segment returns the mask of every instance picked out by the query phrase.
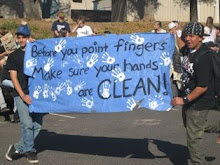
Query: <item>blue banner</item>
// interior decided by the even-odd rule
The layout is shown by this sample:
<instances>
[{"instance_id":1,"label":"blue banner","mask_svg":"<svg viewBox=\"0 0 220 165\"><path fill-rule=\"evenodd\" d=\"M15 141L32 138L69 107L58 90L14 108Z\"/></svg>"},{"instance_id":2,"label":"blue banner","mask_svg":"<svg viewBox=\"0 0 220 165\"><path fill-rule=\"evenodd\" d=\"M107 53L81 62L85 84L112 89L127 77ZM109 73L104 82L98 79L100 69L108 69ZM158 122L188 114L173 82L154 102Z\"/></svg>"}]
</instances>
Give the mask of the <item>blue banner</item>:
<instances>
[{"instance_id":1,"label":"blue banner","mask_svg":"<svg viewBox=\"0 0 220 165\"><path fill-rule=\"evenodd\" d=\"M169 74L174 48L174 39L173 35L166 33L162 34L148 33L130 34L118 35L112 34L105 36L94 36L75 38L73 37L38 40L32 43L28 43L26 49L24 65L25 74L30 75L29 82L30 95L33 101L29 108L30 112L41 112L45 113L50 112L62 113L77 112L85 113L96 112L111 112L132 111L136 106L145 107L152 110L165 111L171 109L170 103L172 96Z\"/></svg>"}]
</instances>

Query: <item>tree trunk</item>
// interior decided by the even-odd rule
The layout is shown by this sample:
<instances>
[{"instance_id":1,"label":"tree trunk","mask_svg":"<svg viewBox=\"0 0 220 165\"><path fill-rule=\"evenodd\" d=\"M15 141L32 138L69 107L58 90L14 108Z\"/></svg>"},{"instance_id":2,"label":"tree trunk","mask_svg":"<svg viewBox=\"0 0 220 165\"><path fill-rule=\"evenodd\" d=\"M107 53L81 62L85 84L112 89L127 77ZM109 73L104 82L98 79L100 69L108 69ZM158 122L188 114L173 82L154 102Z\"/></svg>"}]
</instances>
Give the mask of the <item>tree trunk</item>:
<instances>
[{"instance_id":1,"label":"tree trunk","mask_svg":"<svg viewBox=\"0 0 220 165\"><path fill-rule=\"evenodd\" d=\"M197 0L190 0L190 20L191 22L196 21L198 21L198 13L197 4Z\"/></svg>"},{"instance_id":2,"label":"tree trunk","mask_svg":"<svg viewBox=\"0 0 220 165\"><path fill-rule=\"evenodd\" d=\"M126 21L126 14L127 10L126 7L127 9L126 5L127 7L126 3L127 5L126 1L128 0L112 0L112 10L111 19L113 22L117 22Z\"/></svg>"},{"instance_id":3,"label":"tree trunk","mask_svg":"<svg viewBox=\"0 0 220 165\"><path fill-rule=\"evenodd\" d=\"M42 18L42 12L40 2L41 4L41 0L22 0L23 6L24 4L24 9L25 17L28 18L38 19L38 20Z\"/></svg>"},{"instance_id":4,"label":"tree trunk","mask_svg":"<svg viewBox=\"0 0 220 165\"><path fill-rule=\"evenodd\" d=\"M153 2L151 1L145 0L144 11L144 13L143 20L150 21L148 20L152 21L150 20L155 20L154 13L155 13L154 8L155 8Z\"/></svg>"},{"instance_id":5,"label":"tree trunk","mask_svg":"<svg viewBox=\"0 0 220 165\"><path fill-rule=\"evenodd\" d=\"M60 6L59 10L65 13L66 18L71 18L71 0L60 0Z\"/></svg>"}]
</instances>

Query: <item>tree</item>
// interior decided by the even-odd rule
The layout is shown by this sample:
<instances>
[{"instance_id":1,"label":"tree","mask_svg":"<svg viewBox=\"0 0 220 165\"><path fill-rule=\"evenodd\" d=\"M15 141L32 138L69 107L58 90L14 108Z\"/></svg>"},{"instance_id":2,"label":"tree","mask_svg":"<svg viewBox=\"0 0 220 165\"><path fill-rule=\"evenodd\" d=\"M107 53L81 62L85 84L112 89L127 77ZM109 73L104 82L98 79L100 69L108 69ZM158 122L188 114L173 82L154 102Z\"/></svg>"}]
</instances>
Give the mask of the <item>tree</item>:
<instances>
[{"instance_id":1,"label":"tree","mask_svg":"<svg viewBox=\"0 0 220 165\"><path fill-rule=\"evenodd\" d=\"M155 19L154 14L161 4L160 5L159 0L112 0L112 21L133 21L138 19L145 20L153 20ZM198 11L197 6L198 0L173 0L173 3L177 4L184 8L190 8L190 21L197 21L198 19ZM200 0L200 2L210 4L216 1L214 0ZM121 19L116 19L119 18Z\"/></svg>"},{"instance_id":2,"label":"tree","mask_svg":"<svg viewBox=\"0 0 220 165\"><path fill-rule=\"evenodd\" d=\"M144 20L148 20L146 21L151 20L155 20L154 14L156 9L158 8L160 4L159 4L158 0L144 0L144 5L143 3L144 7L144 12L142 20L143 19Z\"/></svg>"},{"instance_id":3,"label":"tree","mask_svg":"<svg viewBox=\"0 0 220 165\"><path fill-rule=\"evenodd\" d=\"M176 0L174 1L178 4L181 4L181 6L190 6L190 21L198 21L198 4L197 6L198 0ZM199 1L205 3L209 4L214 2L216 0L201 0Z\"/></svg>"},{"instance_id":4,"label":"tree","mask_svg":"<svg viewBox=\"0 0 220 165\"><path fill-rule=\"evenodd\" d=\"M26 16L26 18L41 19L42 17L41 2L41 0L21 0L23 4L24 8L24 12Z\"/></svg>"},{"instance_id":5,"label":"tree","mask_svg":"<svg viewBox=\"0 0 220 165\"><path fill-rule=\"evenodd\" d=\"M190 0L190 20L191 22L196 21L198 21L198 13L197 4L197 0Z\"/></svg>"},{"instance_id":6,"label":"tree","mask_svg":"<svg viewBox=\"0 0 220 165\"><path fill-rule=\"evenodd\" d=\"M141 19L146 20L155 20L154 15L155 11L156 11L160 4L159 4L158 0L119 0L121 1L116 0L112 0L112 21L132 21Z\"/></svg>"}]
</instances>

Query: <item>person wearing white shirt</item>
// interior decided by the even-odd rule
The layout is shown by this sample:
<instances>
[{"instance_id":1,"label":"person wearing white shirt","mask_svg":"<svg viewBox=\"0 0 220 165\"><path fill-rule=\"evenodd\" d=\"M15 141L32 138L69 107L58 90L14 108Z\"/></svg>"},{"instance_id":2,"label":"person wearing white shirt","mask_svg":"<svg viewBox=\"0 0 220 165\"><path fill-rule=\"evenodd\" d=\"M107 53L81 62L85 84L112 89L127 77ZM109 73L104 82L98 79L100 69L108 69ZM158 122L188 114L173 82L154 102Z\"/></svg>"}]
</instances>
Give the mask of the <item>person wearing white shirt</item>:
<instances>
[{"instance_id":1,"label":"person wearing white shirt","mask_svg":"<svg viewBox=\"0 0 220 165\"><path fill-rule=\"evenodd\" d=\"M82 37L86 36L93 35L93 32L90 26L86 25L85 24L85 19L83 18L79 18L77 21L77 25L73 28L72 32L75 33L75 32L77 33L77 37Z\"/></svg>"},{"instance_id":2,"label":"person wearing white shirt","mask_svg":"<svg viewBox=\"0 0 220 165\"><path fill-rule=\"evenodd\" d=\"M204 36L203 43L213 42L214 44L217 35L217 31L218 32L213 23L213 19L212 17L208 17L206 21L206 26L204 28L204 33L208 36Z\"/></svg>"},{"instance_id":3,"label":"person wearing white shirt","mask_svg":"<svg viewBox=\"0 0 220 165\"><path fill-rule=\"evenodd\" d=\"M160 21L156 21L154 25L154 30L153 30L150 32L157 33L166 33L166 30L162 29L162 22Z\"/></svg>"}]
</instances>

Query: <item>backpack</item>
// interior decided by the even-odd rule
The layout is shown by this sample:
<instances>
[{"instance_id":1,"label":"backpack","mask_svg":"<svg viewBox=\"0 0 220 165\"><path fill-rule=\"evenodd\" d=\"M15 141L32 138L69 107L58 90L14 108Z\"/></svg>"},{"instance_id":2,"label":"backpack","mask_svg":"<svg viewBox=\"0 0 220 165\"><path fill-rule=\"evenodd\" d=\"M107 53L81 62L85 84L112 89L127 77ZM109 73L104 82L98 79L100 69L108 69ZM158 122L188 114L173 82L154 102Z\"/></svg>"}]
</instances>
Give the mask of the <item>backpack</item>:
<instances>
[{"instance_id":1,"label":"backpack","mask_svg":"<svg viewBox=\"0 0 220 165\"><path fill-rule=\"evenodd\" d=\"M220 110L220 52L217 53L213 51L210 49L205 45L204 47L206 47L205 49L203 48L198 50L201 55L198 57L197 58L195 61L196 62L198 61L199 57L209 52L210 53L212 54L212 62L213 68L214 82L215 98L212 98L215 100L215 104L213 108L214 109Z\"/></svg>"}]
</instances>

